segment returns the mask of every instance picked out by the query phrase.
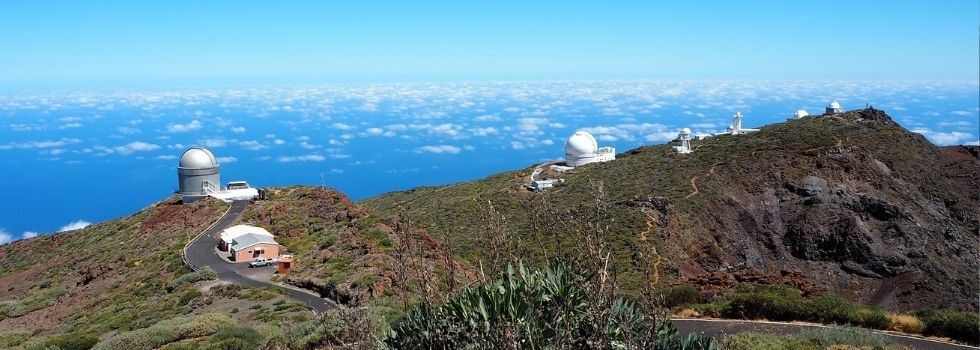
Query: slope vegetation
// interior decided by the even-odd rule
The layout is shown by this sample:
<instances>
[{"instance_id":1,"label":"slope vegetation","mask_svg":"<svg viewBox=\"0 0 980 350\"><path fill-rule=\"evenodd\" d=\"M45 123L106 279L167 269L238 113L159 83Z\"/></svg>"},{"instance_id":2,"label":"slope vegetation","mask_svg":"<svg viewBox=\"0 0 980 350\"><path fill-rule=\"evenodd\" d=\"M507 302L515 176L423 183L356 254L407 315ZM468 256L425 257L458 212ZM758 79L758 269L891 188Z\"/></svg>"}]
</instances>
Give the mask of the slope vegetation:
<instances>
[{"instance_id":1,"label":"slope vegetation","mask_svg":"<svg viewBox=\"0 0 980 350\"><path fill-rule=\"evenodd\" d=\"M926 307L977 310L978 230L977 214L980 179L976 148L958 146L941 148L899 126L881 110L867 109L830 116L810 117L768 126L754 134L714 137L692 143L697 150L689 155L672 154L669 144L642 147L617 155L617 161L586 165L561 176L566 180L561 186L536 194L521 188L532 168L499 174L474 182L391 193L362 201L362 205L377 212L414 221L447 242L458 255L474 264L479 260L490 259L494 249L484 249L489 235L487 216L491 212L533 258L560 255L578 246L587 232L601 231L627 293L640 294L644 285L697 284L704 291L729 289L739 282L786 283L813 295L828 291L897 311Z\"/></svg>"}]
</instances>

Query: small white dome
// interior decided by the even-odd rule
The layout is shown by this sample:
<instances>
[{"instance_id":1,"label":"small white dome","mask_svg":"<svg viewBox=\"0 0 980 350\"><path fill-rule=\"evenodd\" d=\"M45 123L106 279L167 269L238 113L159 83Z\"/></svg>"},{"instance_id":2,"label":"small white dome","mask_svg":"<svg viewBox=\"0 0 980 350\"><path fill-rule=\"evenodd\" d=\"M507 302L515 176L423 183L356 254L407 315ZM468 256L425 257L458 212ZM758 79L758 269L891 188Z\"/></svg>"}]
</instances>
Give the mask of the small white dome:
<instances>
[{"instance_id":1,"label":"small white dome","mask_svg":"<svg viewBox=\"0 0 980 350\"><path fill-rule=\"evenodd\" d=\"M596 139L589 133L585 131L577 131L567 139L565 146L565 151L567 156L571 156L573 157L594 154L598 151L598 145Z\"/></svg>"},{"instance_id":2,"label":"small white dome","mask_svg":"<svg viewBox=\"0 0 980 350\"><path fill-rule=\"evenodd\" d=\"M181 157L179 163L179 168L192 169L207 169L216 167L219 165L215 156L207 149L199 147L193 147L185 151Z\"/></svg>"},{"instance_id":3,"label":"small white dome","mask_svg":"<svg viewBox=\"0 0 980 350\"><path fill-rule=\"evenodd\" d=\"M838 109L842 108L838 101L834 101L830 103L827 108Z\"/></svg>"},{"instance_id":4,"label":"small white dome","mask_svg":"<svg viewBox=\"0 0 980 350\"><path fill-rule=\"evenodd\" d=\"M690 135L691 133L691 129L687 128L682 128L680 132L682 134L686 135Z\"/></svg>"},{"instance_id":5,"label":"small white dome","mask_svg":"<svg viewBox=\"0 0 980 350\"><path fill-rule=\"evenodd\" d=\"M795 117L800 118L805 117L809 115L807 111L805 110L800 109L799 111L798 109L794 115Z\"/></svg>"}]
</instances>

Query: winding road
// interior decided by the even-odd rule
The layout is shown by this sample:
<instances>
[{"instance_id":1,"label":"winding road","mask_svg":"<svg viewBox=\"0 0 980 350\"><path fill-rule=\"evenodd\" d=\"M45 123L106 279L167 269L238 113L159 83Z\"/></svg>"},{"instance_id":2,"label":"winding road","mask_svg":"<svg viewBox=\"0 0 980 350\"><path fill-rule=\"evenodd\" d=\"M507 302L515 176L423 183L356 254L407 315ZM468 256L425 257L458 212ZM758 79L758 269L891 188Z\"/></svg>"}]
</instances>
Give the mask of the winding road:
<instances>
[{"instance_id":1,"label":"winding road","mask_svg":"<svg viewBox=\"0 0 980 350\"><path fill-rule=\"evenodd\" d=\"M722 339L726 336L746 332L766 333L782 335L790 335L800 333L804 331L831 327L823 325L778 322L739 320L698 319L676 318L670 321L681 333L694 332L702 332L717 339ZM883 336L898 344L922 350L976 350L976 347L945 342L938 340L902 335L894 333L870 330L875 333Z\"/></svg>"},{"instance_id":2,"label":"winding road","mask_svg":"<svg viewBox=\"0 0 980 350\"><path fill-rule=\"evenodd\" d=\"M250 287L263 287L267 286L277 288L283 291L293 298L301 302L318 313L337 307L331 301L309 292L266 282L254 280L243 276L238 272L244 269L248 269L247 264L242 263L236 264L226 262L213 251L218 242L214 237L220 232L234 224L246 208L248 201L234 201L226 213L210 227L189 243L184 252L186 260L194 270L206 266L211 267L217 274L219 279L227 282Z\"/></svg>"}]
</instances>

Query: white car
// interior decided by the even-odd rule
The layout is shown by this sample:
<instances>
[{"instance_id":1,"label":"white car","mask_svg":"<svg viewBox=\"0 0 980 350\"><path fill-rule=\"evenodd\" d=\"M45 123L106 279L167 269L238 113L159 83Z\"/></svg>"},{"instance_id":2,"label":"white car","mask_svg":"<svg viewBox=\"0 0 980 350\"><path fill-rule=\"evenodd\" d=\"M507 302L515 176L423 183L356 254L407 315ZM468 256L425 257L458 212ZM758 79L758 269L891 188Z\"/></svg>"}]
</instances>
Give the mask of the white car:
<instances>
[{"instance_id":1,"label":"white car","mask_svg":"<svg viewBox=\"0 0 980 350\"><path fill-rule=\"evenodd\" d=\"M272 265L277 264L278 260L274 258L258 258L249 263L249 267L251 268Z\"/></svg>"}]
</instances>

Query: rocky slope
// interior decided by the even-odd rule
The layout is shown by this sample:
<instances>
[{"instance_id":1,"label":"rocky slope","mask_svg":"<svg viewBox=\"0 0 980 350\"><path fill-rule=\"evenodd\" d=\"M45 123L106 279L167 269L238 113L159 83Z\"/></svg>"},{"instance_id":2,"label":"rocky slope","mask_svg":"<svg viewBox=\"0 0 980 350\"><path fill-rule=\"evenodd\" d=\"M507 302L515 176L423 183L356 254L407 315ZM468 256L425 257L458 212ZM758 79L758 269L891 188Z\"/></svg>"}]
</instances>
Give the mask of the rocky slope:
<instances>
[{"instance_id":1,"label":"rocky slope","mask_svg":"<svg viewBox=\"0 0 980 350\"><path fill-rule=\"evenodd\" d=\"M211 199L184 206L172 197L129 216L74 231L45 235L0 246L0 348L26 348L65 339L93 338L105 342L126 342L120 338L134 338L142 330L172 327L200 315L201 320L222 319L239 326L258 328L267 339L292 328L315 330L316 321L303 305L274 290L231 287L191 271L182 263L181 252L186 243L223 215L228 205ZM306 187L270 188L270 199L250 204L240 220L265 227L275 234L287 253L296 255L298 264L283 281L318 292L341 303L352 306L368 305L375 314L397 313L405 301L417 300L420 289L437 294L473 279L472 269L456 262L439 241L420 230L394 220L383 220L354 204L342 194L330 189ZM209 338L199 336L186 341L203 347ZM226 326L214 324L208 335Z\"/></svg>"},{"instance_id":2,"label":"rocky slope","mask_svg":"<svg viewBox=\"0 0 980 350\"><path fill-rule=\"evenodd\" d=\"M857 300L900 311L923 307L977 310L979 251L980 167L975 146L935 147L920 135L908 132L880 110L865 109L832 116L811 117L768 126L754 134L714 137L692 144L698 150L685 156L671 153L668 145L641 147L617 156L617 161L588 165L563 175L565 184L542 193L532 193L521 188L532 169L500 174L469 183L392 193L363 201L365 207L387 215L408 218L435 232L471 263L488 257L482 246L488 233L485 218L489 202L500 215L502 223L538 255L554 255L575 247L589 227L603 228L603 239L611 247L620 278L628 292L636 293L651 279L659 285L690 283L709 291L726 289L741 281L789 283L809 293L836 292Z\"/></svg>"}]
</instances>

